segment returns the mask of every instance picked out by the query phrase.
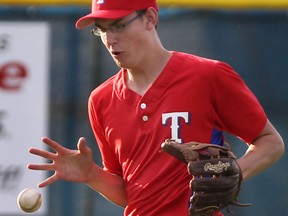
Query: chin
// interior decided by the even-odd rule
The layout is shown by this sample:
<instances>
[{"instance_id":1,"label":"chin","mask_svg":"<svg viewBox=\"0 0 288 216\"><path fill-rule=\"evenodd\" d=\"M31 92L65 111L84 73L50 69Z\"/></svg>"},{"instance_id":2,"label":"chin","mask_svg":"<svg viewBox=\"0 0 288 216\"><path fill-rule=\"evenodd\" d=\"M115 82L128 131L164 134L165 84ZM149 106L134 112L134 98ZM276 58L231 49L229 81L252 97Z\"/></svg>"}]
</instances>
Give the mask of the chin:
<instances>
[{"instance_id":1,"label":"chin","mask_svg":"<svg viewBox=\"0 0 288 216\"><path fill-rule=\"evenodd\" d=\"M123 62L115 61L116 65L121 68L129 68L128 64L124 64Z\"/></svg>"}]
</instances>

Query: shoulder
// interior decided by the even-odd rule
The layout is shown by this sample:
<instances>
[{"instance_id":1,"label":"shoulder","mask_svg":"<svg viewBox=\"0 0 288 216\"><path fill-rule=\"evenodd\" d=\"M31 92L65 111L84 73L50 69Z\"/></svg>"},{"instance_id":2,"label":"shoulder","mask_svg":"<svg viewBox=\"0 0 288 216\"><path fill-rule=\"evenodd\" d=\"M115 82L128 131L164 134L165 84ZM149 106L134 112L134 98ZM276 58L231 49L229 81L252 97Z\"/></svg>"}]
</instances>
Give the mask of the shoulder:
<instances>
[{"instance_id":1,"label":"shoulder","mask_svg":"<svg viewBox=\"0 0 288 216\"><path fill-rule=\"evenodd\" d=\"M93 103L95 107L101 104L105 106L105 101L111 101L106 99L112 98L111 97L114 91L116 85L121 79L121 72L118 72L117 74L111 77L104 82L98 86L90 93L89 102L90 104Z\"/></svg>"},{"instance_id":2,"label":"shoulder","mask_svg":"<svg viewBox=\"0 0 288 216\"><path fill-rule=\"evenodd\" d=\"M117 75L114 75L98 86L91 92L91 97L101 97L104 93L105 95L112 91L113 87L113 82L114 84Z\"/></svg>"},{"instance_id":3,"label":"shoulder","mask_svg":"<svg viewBox=\"0 0 288 216\"><path fill-rule=\"evenodd\" d=\"M190 64L210 65L213 65L218 63L220 61L216 60L207 58L196 55L191 54L182 52L175 52L174 50L173 54L174 58L179 60L183 63Z\"/></svg>"},{"instance_id":4,"label":"shoulder","mask_svg":"<svg viewBox=\"0 0 288 216\"><path fill-rule=\"evenodd\" d=\"M230 65L225 62L218 60L204 57L187 53L179 52L173 52L173 56L175 64L178 64L184 67L197 70L199 71L200 70L208 71L210 72L216 70L233 70L233 69Z\"/></svg>"},{"instance_id":5,"label":"shoulder","mask_svg":"<svg viewBox=\"0 0 288 216\"><path fill-rule=\"evenodd\" d=\"M199 76L208 75L206 76L225 75L226 73L230 73L234 74L235 72L233 68L227 63L219 60L207 58L191 54L180 52L173 52L173 66L177 71L181 70L182 71L186 71L189 73L196 73L198 77Z\"/></svg>"}]
</instances>

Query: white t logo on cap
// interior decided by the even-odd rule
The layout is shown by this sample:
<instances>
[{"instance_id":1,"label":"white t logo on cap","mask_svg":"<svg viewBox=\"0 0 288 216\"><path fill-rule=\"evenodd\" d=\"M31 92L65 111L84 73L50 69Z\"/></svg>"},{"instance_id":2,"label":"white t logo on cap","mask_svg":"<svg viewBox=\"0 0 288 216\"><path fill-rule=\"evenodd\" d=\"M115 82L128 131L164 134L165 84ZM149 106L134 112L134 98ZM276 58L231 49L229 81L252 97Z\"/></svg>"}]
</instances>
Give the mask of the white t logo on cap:
<instances>
[{"instance_id":1,"label":"white t logo on cap","mask_svg":"<svg viewBox=\"0 0 288 216\"><path fill-rule=\"evenodd\" d=\"M104 0L98 0L97 3L98 4L104 4Z\"/></svg>"}]
</instances>

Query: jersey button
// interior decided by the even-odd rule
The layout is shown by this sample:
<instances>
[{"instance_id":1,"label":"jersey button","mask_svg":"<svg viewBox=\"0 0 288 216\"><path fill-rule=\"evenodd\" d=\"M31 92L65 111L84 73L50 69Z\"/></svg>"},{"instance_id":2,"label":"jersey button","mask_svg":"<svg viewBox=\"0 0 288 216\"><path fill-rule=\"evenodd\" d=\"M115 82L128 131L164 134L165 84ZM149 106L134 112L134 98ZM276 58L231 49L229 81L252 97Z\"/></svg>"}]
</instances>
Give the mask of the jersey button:
<instances>
[{"instance_id":1,"label":"jersey button","mask_svg":"<svg viewBox=\"0 0 288 216\"><path fill-rule=\"evenodd\" d=\"M145 103L141 103L141 106L140 104L141 109L146 109L147 105Z\"/></svg>"},{"instance_id":2,"label":"jersey button","mask_svg":"<svg viewBox=\"0 0 288 216\"><path fill-rule=\"evenodd\" d=\"M146 120L147 122L149 118L148 117L148 116L144 115L142 118L142 120L146 122Z\"/></svg>"}]
</instances>

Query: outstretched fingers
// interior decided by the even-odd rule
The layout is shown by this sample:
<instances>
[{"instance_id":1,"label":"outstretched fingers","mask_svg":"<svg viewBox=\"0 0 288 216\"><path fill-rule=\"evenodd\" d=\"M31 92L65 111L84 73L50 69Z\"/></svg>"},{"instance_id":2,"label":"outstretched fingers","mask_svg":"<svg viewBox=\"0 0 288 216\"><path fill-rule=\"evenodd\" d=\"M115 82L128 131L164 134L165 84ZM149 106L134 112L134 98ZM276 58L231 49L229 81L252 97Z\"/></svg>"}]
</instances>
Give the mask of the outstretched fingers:
<instances>
[{"instance_id":1,"label":"outstretched fingers","mask_svg":"<svg viewBox=\"0 0 288 216\"><path fill-rule=\"evenodd\" d=\"M48 150L43 150L35 148L30 148L29 151L30 153L51 161L45 164L28 164L28 168L32 170L54 171L54 174L50 177L49 177L38 185L40 187L44 187L54 182L59 180L63 180L75 182L85 182L93 166L92 150L86 145L85 137L81 137L78 141L77 150L71 149L67 149L51 139L47 137L43 137L41 140L55 152L51 152Z\"/></svg>"},{"instance_id":2,"label":"outstretched fingers","mask_svg":"<svg viewBox=\"0 0 288 216\"><path fill-rule=\"evenodd\" d=\"M53 160L53 159L56 155L54 153L39 149L35 148L29 148L29 153L42 157L49 160Z\"/></svg>"},{"instance_id":3,"label":"outstretched fingers","mask_svg":"<svg viewBox=\"0 0 288 216\"><path fill-rule=\"evenodd\" d=\"M41 188L45 187L57 181L58 179L56 174L55 174L51 176L46 179L42 182L38 184L38 187Z\"/></svg>"},{"instance_id":4,"label":"outstretched fingers","mask_svg":"<svg viewBox=\"0 0 288 216\"><path fill-rule=\"evenodd\" d=\"M64 152L65 152L65 148L58 143L47 137L43 137L42 140L42 142L46 144L48 146L53 150L55 151L55 153L53 152L48 151L39 149L37 148L29 148L29 153L42 157L49 160L54 160L57 156L58 155Z\"/></svg>"},{"instance_id":5,"label":"outstretched fingers","mask_svg":"<svg viewBox=\"0 0 288 216\"><path fill-rule=\"evenodd\" d=\"M43 158L51 161L51 163L41 164L28 164L27 167L28 169L35 170L51 171L55 171L54 175L51 176L42 182L38 184L38 187L44 187L58 180L56 173L54 161L57 160L57 155L59 152L63 152L63 147L59 144L51 139L47 137L43 137L42 140L42 141L52 149L56 152L50 152L46 150L42 150L37 148L29 148L28 151L29 153L39 156Z\"/></svg>"},{"instance_id":6,"label":"outstretched fingers","mask_svg":"<svg viewBox=\"0 0 288 216\"><path fill-rule=\"evenodd\" d=\"M47 137L43 137L42 140L42 142L46 144L47 145L56 152L60 153L64 151L65 148L61 145L53 140Z\"/></svg>"},{"instance_id":7,"label":"outstretched fingers","mask_svg":"<svg viewBox=\"0 0 288 216\"><path fill-rule=\"evenodd\" d=\"M54 170L53 165L54 164L28 164L27 167L28 168L32 170Z\"/></svg>"}]
</instances>

